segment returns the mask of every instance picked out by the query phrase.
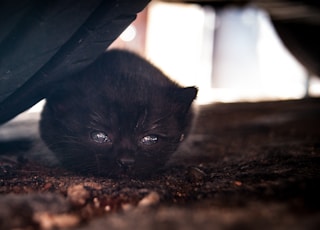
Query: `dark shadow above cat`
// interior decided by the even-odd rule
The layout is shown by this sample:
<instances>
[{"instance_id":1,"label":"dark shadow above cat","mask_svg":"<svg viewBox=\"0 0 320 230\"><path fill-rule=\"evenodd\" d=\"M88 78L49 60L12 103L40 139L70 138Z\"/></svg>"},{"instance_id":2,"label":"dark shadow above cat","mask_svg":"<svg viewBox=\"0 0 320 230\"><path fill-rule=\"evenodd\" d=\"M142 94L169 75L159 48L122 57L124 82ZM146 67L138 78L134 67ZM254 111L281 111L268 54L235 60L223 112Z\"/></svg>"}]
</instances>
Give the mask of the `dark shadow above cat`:
<instances>
[{"instance_id":1,"label":"dark shadow above cat","mask_svg":"<svg viewBox=\"0 0 320 230\"><path fill-rule=\"evenodd\" d=\"M158 69L142 58L128 51L112 50L105 53L86 69L77 74L54 85L48 95L46 104L41 117L40 126L41 136L50 149L56 154L63 167L81 174L90 175L114 176L123 175L143 176L153 174L164 165L189 132L193 115L191 105L197 94L197 89L193 87L183 88L169 79Z\"/></svg>"}]
</instances>

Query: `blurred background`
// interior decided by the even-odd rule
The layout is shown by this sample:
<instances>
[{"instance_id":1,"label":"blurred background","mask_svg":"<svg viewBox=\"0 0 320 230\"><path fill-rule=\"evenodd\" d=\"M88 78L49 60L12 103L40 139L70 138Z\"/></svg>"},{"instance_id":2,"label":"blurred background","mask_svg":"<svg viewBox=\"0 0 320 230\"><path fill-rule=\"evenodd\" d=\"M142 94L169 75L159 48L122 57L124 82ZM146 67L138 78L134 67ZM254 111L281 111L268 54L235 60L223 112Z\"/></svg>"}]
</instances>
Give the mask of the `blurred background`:
<instances>
[{"instance_id":1,"label":"blurred background","mask_svg":"<svg viewBox=\"0 0 320 230\"><path fill-rule=\"evenodd\" d=\"M128 49L140 54L157 66L172 79L183 86L197 86L199 91L196 103L201 105L217 102L234 102L247 101L252 102L276 100L299 99L307 97L315 97L320 96L320 78L307 71L287 49L278 35L269 16L270 10L267 12L253 4L233 5L226 4L226 7L211 7L207 5L187 3L178 3L159 1L151 1L145 9L139 13L136 19L108 49L117 48ZM266 5L271 4L272 13L279 17L289 17L290 21L294 17L311 22L315 18L317 26L319 22L317 7L315 10L316 14L312 14L312 6L307 8L298 4L294 1L283 4L272 1L268 2L261 1ZM307 28L302 32L300 26L299 34L307 32L305 44L312 48L315 44L318 48L317 37L309 38L314 33L313 29ZM41 101L27 112L40 112L45 101ZM317 53L316 48L312 53ZM305 28L306 23L301 26Z\"/></svg>"},{"instance_id":2,"label":"blurred background","mask_svg":"<svg viewBox=\"0 0 320 230\"><path fill-rule=\"evenodd\" d=\"M205 104L217 102L256 101L294 99L320 95L320 80L307 71L289 52L284 46L274 29L268 14L263 10L252 5L241 7L231 6L217 10L208 6L204 7L196 4L172 3L157 1L152 1L145 10L140 13L137 18L109 48L123 48L132 50L147 58L175 81L184 86L196 85L199 89L197 104Z\"/></svg>"}]
</instances>

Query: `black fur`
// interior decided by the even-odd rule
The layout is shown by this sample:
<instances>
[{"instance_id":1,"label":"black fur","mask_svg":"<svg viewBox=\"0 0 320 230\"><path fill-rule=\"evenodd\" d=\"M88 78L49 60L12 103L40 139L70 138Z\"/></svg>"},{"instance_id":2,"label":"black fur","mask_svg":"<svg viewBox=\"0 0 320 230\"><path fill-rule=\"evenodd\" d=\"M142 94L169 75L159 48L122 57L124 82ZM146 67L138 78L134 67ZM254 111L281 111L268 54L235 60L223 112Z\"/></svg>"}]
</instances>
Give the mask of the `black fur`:
<instances>
[{"instance_id":1,"label":"black fur","mask_svg":"<svg viewBox=\"0 0 320 230\"><path fill-rule=\"evenodd\" d=\"M147 175L160 169L177 148L184 136L188 135L192 117L191 104L197 93L197 89L193 87L183 88L170 80L158 69L140 57L128 51L112 50L106 52L84 71L58 84L47 99L46 105L42 114L40 125L41 136L49 148L53 150L64 167L71 170L84 174L115 176L123 173L133 175ZM101 139L105 142L98 143Z\"/></svg>"}]
</instances>

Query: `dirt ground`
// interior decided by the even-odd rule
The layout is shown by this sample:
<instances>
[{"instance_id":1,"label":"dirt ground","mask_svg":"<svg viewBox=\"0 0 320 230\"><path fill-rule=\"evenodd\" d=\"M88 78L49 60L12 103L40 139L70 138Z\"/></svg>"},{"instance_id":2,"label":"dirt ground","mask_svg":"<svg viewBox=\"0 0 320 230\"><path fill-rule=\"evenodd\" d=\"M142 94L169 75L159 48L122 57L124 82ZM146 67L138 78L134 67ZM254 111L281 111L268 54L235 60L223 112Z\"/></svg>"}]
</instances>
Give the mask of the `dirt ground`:
<instances>
[{"instance_id":1,"label":"dirt ground","mask_svg":"<svg viewBox=\"0 0 320 230\"><path fill-rule=\"evenodd\" d=\"M37 134L37 120L29 115L0 127L0 148L1 152L0 171L0 229L19 229L23 230L46 229L209 229L320 229L320 99L306 99L304 100L255 103L216 104L199 107L194 129L188 140L173 157L167 168L159 174L145 180L126 177L119 179L84 177L78 176L50 164L50 154L42 147Z\"/></svg>"}]
</instances>

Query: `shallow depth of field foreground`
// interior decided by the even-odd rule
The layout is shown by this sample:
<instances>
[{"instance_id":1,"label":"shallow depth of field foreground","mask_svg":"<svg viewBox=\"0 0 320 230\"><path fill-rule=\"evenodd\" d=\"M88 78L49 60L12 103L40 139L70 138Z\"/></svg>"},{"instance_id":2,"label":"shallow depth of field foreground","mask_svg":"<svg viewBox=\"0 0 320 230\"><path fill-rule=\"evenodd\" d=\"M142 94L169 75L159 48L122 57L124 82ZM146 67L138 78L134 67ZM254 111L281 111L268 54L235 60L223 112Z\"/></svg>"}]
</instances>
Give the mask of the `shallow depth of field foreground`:
<instances>
[{"instance_id":1,"label":"shallow depth of field foreground","mask_svg":"<svg viewBox=\"0 0 320 230\"><path fill-rule=\"evenodd\" d=\"M1 133L11 133L11 138L3 138L0 143L2 152L0 166L0 229L160 229L319 229L320 225L320 107L320 99L306 99L305 100L250 103L215 104L200 107L194 130L185 144L174 157L164 172L151 178L143 179L121 178L117 179L86 177L78 176L58 168L45 166L31 157L41 150L36 132L30 132L29 137L20 137L32 124L36 130L37 121L32 119L19 120L1 127Z\"/></svg>"}]
</instances>

